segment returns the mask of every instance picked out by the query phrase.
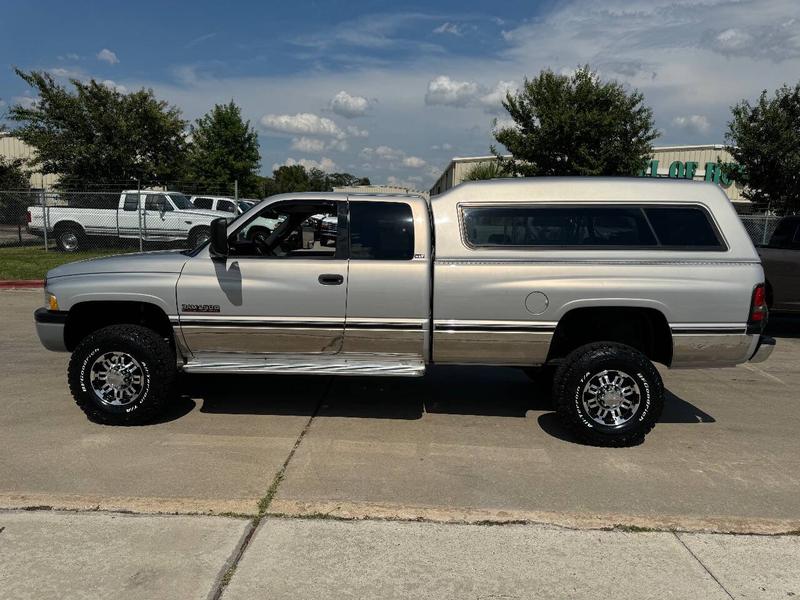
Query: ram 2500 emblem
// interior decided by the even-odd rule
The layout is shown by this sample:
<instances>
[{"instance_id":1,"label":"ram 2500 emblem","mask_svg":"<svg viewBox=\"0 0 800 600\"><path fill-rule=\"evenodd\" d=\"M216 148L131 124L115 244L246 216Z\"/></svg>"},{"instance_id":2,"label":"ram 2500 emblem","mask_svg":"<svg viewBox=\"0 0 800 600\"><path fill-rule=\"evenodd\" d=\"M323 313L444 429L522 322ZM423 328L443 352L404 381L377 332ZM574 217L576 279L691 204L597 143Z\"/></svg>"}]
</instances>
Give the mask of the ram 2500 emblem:
<instances>
[{"instance_id":1,"label":"ram 2500 emblem","mask_svg":"<svg viewBox=\"0 0 800 600\"><path fill-rule=\"evenodd\" d=\"M220 305L206 304L181 304L181 312L209 313L220 313Z\"/></svg>"}]
</instances>

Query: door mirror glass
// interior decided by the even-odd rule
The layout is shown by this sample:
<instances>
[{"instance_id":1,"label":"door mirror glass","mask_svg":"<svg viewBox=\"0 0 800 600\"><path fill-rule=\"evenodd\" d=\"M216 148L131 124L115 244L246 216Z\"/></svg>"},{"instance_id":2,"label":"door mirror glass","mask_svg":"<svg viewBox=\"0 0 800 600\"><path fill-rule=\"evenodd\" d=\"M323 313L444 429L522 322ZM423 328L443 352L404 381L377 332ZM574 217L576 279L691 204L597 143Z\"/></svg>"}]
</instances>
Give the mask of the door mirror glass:
<instances>
[{"instance_id":1,"label":"door mirror glass","mask_svg":"<svg viewBox=\"0 0 800 600\"><path fill-rule=\"evenodd\" d=\"M228 223L227 219L223 217L219 217L212 221L210 227L210 251L212 256L223 257L228 256L228 244L227 233Z\"/></svg>"}]
</instances>

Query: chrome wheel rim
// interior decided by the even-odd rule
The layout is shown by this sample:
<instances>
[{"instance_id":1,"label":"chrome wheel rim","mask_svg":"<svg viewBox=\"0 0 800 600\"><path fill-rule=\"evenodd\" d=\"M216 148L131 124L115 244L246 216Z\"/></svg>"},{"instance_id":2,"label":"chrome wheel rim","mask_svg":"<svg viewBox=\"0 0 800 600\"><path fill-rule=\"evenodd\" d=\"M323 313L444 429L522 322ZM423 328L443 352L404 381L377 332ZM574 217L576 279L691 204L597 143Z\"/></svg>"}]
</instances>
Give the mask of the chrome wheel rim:
<instances>
[{"instance_id":1,"label":"chrome wheel rim","mask_svg":"<svg viewBox=\"0 0 800 600\"><path fill-rule=\"evenodd\" d=\"M78 245L78 238L76 234L72 232L65 232L60 235L60 241L64 249L70 251L77 249Z\"/></svg>"},{"instance_id":2,"label":"chrome wheel rim","mask_svg":"<svg viewBox=\"0 0 800 600\"><path fill-rule=\"evenodd\" d=\"M597 424L610 427L620 427L632 419L641 405L642 397L640 389L635 379L623 371L611 369L602 371L592 376L585 385L581 395L583 408L589 418Z\"/></svg>"},{"instance_id":3,"label":"chrome wheel rim","mask_svg":"<svg viewBox=\"0 0 800 600\"><path fill-rule=\"evenodd\" d=\"M130 405L140 398L144 390L145 384L144 372L142 366L134 357L127 353L114 351L102 354L95 360L90 370L90 381L93 392L100 402L105 405L118 407Z\"/></svg>"}]
</instances>

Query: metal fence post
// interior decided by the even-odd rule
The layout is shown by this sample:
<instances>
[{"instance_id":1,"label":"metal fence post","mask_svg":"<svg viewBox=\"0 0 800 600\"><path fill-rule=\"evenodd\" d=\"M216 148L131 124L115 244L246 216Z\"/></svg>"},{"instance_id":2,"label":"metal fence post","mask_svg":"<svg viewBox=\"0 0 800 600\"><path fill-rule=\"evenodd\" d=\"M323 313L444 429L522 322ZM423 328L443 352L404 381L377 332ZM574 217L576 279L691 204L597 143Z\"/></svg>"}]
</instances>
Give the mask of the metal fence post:
<instances>
[{"instance_id":1,"label":"metal fence post","mask_svg":"<svg viewBox=\"0 0 800 600\"><path fill-rule=\"evenodd\" d=\"M141 188L140 181L141 180L137 179L137 209L138 217L139 239L139 251L143 252L142 222L142 218L143 216L142 212L143 210L141 202Z\"/></svg>"},{"instance_id":2,"label":"metal fence post","mask_svg":"<svg viewBox=\"0 0 800 600\"><path fill-rule=\"evenodd\" d=\"M238 179L233 183L235 183L234 190L235 201L238 207L239 194L238 185Z\"/></svg>"},{"instance_id":3,"label":"metal fence post","mask_svg":"<svg viewBox=\"0 0 800 600\"><path fill-rule=\"evenodd\" d=\"M46 192L42 188L42 205L43 225L43 229L44 249L46 253L48 250L48 218L47 211Z\"/></svg>"},{"instance_id":4,"label":"metal fence post","mask_svg":"<svg viewBox=\"0 0 800 600\"><path fill-rule=\"evenodd\" d=\"M765 214L764 227L763 225L762 245L766 245L768 241L769 219L770 216L768 212Z\"/></svg>"}]
</instances>

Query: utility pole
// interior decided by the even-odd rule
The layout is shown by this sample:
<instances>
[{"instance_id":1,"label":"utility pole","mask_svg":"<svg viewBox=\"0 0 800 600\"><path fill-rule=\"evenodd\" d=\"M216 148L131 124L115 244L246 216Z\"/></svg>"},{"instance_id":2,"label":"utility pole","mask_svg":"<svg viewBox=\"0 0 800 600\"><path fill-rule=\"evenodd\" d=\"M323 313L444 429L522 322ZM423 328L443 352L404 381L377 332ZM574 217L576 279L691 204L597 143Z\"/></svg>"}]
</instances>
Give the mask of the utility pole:
<instances>
[{"instance_id":1,"label":"utility pole","mask_svg":"<svg viewBox=\"0 0 800 600\"><path fill-rule=\"evenodd\" d=\"M234 192L235 200L238 206L239 193L238 190L238 179L236 179L234 183Z\"/></svg>"}]
</instances>

